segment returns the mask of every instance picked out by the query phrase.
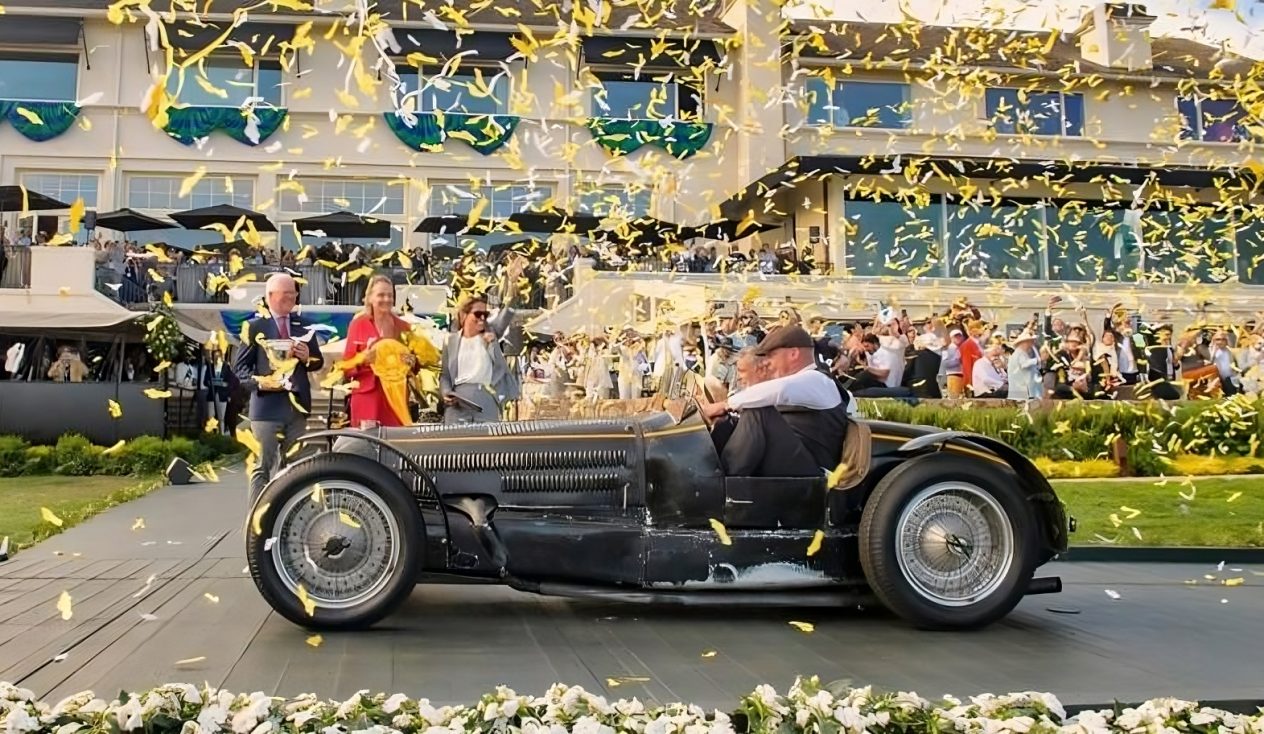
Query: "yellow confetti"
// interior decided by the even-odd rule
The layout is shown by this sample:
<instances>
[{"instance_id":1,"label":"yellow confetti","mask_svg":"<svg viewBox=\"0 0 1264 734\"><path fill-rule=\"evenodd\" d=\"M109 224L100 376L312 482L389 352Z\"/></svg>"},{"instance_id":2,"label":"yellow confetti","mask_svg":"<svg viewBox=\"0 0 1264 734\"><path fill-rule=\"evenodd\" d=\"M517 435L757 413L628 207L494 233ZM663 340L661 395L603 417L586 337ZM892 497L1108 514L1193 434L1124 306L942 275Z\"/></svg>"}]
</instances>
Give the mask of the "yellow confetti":
<instances>
[{"instance_id":1,"label":"yellow confetti","mask_svg":"<svg viewBox=\"0 0 1264 734\"><path fill-rule=\"evenodd\" d=\"M732 541L727 532L727 530L723 524L718 520L712 518L709 521L712 528L719 538L722 545L728 546L732 545Z\"/></svg>"},{"instance_id":2,"label":"yellow confetti","mask_svg":"<svg viewBox=\"0 0 1264 734\"><path fill-rule=\"evenodd\" d=\"M69 211L69 226L71 234L77 234L80 230L86 211L83 197L78 197L73 203Z\"/></svg>"},{"instance_id":3,"label":"yellow confetti","mask_svg":"<svg viewBox=\"0 0 1264 734\"><path fill-rule=\"evenodd\" d=\"M263 535L262 531L261 522L264 515L270 507L270 503L265 503L257 508L252 517L252 529L255 535Z\"/></svg>"},{"instance_id":4,"label":"yellow confetti","mask_svg":"<svg viewBox=\"0 0 1264 734\"><path fill-rule=\"evenodd\" d=\"M116 401L112 399L107 399L107 406L109 414L112 418L117 419L122 416L122 412L121 405Z\"/></svg>"},{"instance_id":5,"label":"yellow confetti","mask_svg":"<svg viewBox=\"0 0 1264 734\"><path fill-rule=\"evenodd\" d=\"M15 111L33 125L40 126L45 124L38 114L22 106L18 106Z\"/></svg>"},{"instance_id":6,"label":"yellow confetti","mask_svg":"<svg viewBox=\"0 0 1264 734\"><path fill-rule=\"evenodd\" d=\"M143 529L146 527L144 519L141 517L137 517L131 527L131 531L135 531Z\"/></svg>"},{"instance_id":7,"label":"yellow confetti","mask_svg":"<svg viewBox=\"0 0 1264 734\"><path fill-rule=\"evenodd\" d=\"M805 633L809 633L813 632L815 628L813 624L811 623L799 621L790 621L788 624Z\"/></svg>"},{"instance_id":8,"label":"yellow confetti","mask_svg":"<svg viewBox=\"0 0 1264 734\"><path fill-rule=\"evenodd\" d=\"M1242 496L1242 491L1237 491L1228 497L1226 501L1229 502L1233 502Z\"/></svg>"},{"instance_id":9,"label":"yellow confetti","mask_svg":"<svg viewBox=\"0 0 1264 734\"><path fill-rule=\"evenodd\" d=\"M622 676L617 678L610 677L606 678L606 685L611 688L613 688L630 683L650 682L652 679L648 677L632 676Z\"/></svg>"},{"instance_id":10,"label":"yellow confetti","mask_svg":"<svg viewBox=\"0 0 1264 734\"><path fill-rule=\"evenodd\" d=\"M709 650L702 652L701 657L707 659L716 657L718 653L714 650Z\"/></svg>"},{"instance_id":11,"label":"yellow confetti","mask_svg":"<svg viewBox=\"0 0 1264 734\"><path fill-rule=\"evenodd\" d=\"M298 597L306 613L309 617L313 616L316 609L316 605L314 601L310 599L303 584L299 584L298 589Z\"/></svg>"},{"instance_id":12,"label":"yellow confetti","mask_svg":"<svg viewBox=\"0 0 1264 734\"><path fill-rule=\"evenodd\" d=\"M219 421L213 416L208 418L204 426L204 432L209 433L217 433L219 428Z\"/></svg>"},{"instance_id":13,"label":"yellow confetti","mask_svg":"<svg viewBox=\"0 0 1264 734\"><path fill-rule=\"evenodd\" d=\"M56 606L57 611L59 612L63 621L69 620L73 617L72 596L66 591L62 591Z\"/></svg>"},{"instance_id":14,"label":"yellow confetti","mask_svg":"<svg viewBox=\"0 0 1264 734\"><path fill-rule=\"evenodd\" d=\"M126 440L121 439L111 446L103 450L102 453L106 455L110 455L116 453L126 446Z\"/></svg>"},{"instance_id":15,"label":"yellow confetti","mask_svg":"<svg viewBox=\"0 0 1264 734\"><path fill-rule=\"evenodd\" d=\"M213 604L218 604L220 600L219 597L208 592L202 595L209 601Z\"/></svg>"},{"instance_id":16,"label":"yellow confetti","mask_svg":"<svg viewBox=\"0 0 1264 734\"><path fill-rule=\"evenodd\" d=\"M1237 586L1245 584L1245 579L1242 577L1237 577L1235 578L1227 579L1222 583L1226 586Z\"/></svg>"},{"instance_id":17,"label":"yellow confetti","mask_svg":"<svg viewBox=\"0 0 1264 734\"><path fill-rule=\"evenodd\" d=\"M344 511L339 511L339 521L343 524L355 529L360 529L361 525L352 517Z\"/></svg>"},{"instance_id":18,"label":"yellow confetti","mask_svg":"<svg viewBox=\"0 0 1264 734\"><path fill-rule=\"evenodd\" d=\"M807 556L809 557L813 556L820 551L825 536L823 530L817 530L814 535L812 540L807 550Z\"/></svg>"},{"instance_id":19,"label":"yellow confetti","mask_svg":"<svg viewBox=\"0 0 1264 734\"><path fill-rule=\"evenodd\" d=\"M63 527L64 521L48 508L46 507L41 507L40 510L41 516L43 520L57 527Z\"/></svg>"},{"instance_id":20,"label":"yellow confetti","mask_svg":"<svg viewBox=\"0 0 1264 734\"><path fill-rule=\"evenodd\" d=\"M306 638L306 644L314 648L319 646L323 643L323 638L320 634L316 634Z\"/></svg>"},{"instance_id":21,"label":"yellow confetti","mask_svg":"<svg viewBox=\"0 0 1264 734\"><path fill-rule=\"evenodd\" d=\"M189 665L201 662L203 662L207 659L206 656L198 656L192 658L182 659L175 662L175 665L179 666L184 665Z\"/></svg>"},{"instance_id":22,"label":"yellow confetti","mask_svg":"<svg viewBox=\"0 0 1264 734\"><path fill-rule=\"evenodd\" d=\"M1119 509L1126 514L1126 519L1133 519L1143 513L1141 510L1136 509L1125 506L1121 506Z\"/></svg>"},{"instance_id":23,"label":"yellow confetti","mask_svg":"<svg viewBox=\"0 0 1264 734\"><path fill-rule=\"evenodd\" d=\"M160 390L153 388L144 389L144 394L151 399L166 399L172 397L172 392L169 390Z\"/></svg>"}]
</instances>

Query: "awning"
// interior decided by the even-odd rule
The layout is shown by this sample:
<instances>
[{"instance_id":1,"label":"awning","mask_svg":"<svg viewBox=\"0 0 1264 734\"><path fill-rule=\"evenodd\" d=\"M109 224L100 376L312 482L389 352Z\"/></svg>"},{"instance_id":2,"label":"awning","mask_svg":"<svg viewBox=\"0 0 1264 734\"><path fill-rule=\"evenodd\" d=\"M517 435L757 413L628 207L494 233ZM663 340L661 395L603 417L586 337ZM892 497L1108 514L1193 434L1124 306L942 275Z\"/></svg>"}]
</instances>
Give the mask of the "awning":
<instances>
[{"instance_id":1,"label":"awning","mask_svg":"<svg viewBox=\"0 0 1264 734\"><path fill-rule=\"evenodd\" d=\"M395 37L402 50L396 56L406 56L413 53L419 53L424 56L445 60L462 53L473 52L469 57L465 57L467 61L486 60L493 61L504 60L513 54L515 50L510 42L510 35L490 32L462 33L432 29L414 29L404 28L395 30Z\"/></svg>"},{"instance_id":2,"label":"awning","mask_svg":"<svg viewBox=\"0 0 1264 734\"><path fill-rule=\"evenodd\" d=\"M746 186L720 205L721 215L727 219L742 220L752 208L758 216L763 210L762 201L775 189L794 189L800 182L833 174L888 175L903 181L908 168L915 165L922 174L935 174L932 166L946 177L1003 180L1044 179L1059 183L1115 183L1135 186L1148 183L1169 187L1202 189L1219 187L1246 174L1245 169L1235 174L1224 169L1181 167L1171 164L1155 167L1115 162L1082 162L997 159L939 156L896 155L892 156L798 156Z\"/></svg>"},{"instance_id":3,"label":"awning","mask_svg":"<svg viewBox=\"0 0 1264 734\"><path fill-rule=\"evenodd\" d=\"M700 67L708 60L718 65L722 57L716 42L708 39L656 38L634 38L615 36L597 36L582 39L582 48L585 61L589 64L600 64L631 65L643 62L650 66L688 69Z\"/></svg>"},{"instance_id":4,"label":"awning","mask_svg":"<svg viewBox=\"0 0 1264 734\"><path fill-rule=\"evenodd\" d=\"M69 46L78 44L83 23L82 18L48 18L5 15L4 19L0 23L0 45L45 46Z\"/></svg>"},{"instance_id":5,"label":"awning","mask_svg":"<svg viewBox=\"0 0 1264 734\"><path fill-rule=\"evenodd\" d=\"M230 42L239 42L249 47L258 54L266 48L270 52L280 51L279 44L283 41L292 41L296 26L288 24L246 22L233 29L225 42L225 47ZM200 51L215 42L224 33L227 25L215 23L198 24L186 22L165 25L168 42L172 48L192 52Z\"/></svg>"},{"instance_id":6,"label":"awning","mask_svg":"<svg viewBox=\"0 0 1264 734\"><path fill-rule=\"evenodd\" d=\"M148 314L141 312L133 312L96 292L76 294L33 294L19 289L5 289L0 292L0 330L11 332L48 332L54 330L100 330L118 326Z\"/></svg>"}]
</instances>

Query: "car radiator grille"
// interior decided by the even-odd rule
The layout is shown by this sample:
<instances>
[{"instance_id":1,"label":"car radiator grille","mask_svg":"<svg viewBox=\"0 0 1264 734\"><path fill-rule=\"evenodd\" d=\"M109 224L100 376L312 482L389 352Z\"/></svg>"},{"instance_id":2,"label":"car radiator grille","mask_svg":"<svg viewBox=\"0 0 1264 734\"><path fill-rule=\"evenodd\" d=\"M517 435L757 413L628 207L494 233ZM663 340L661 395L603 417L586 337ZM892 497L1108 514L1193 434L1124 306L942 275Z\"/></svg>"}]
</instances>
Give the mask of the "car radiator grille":
<instances>
[{"instance_id":1,"label":"car radiator grille","mask_svg":"<svg viewBox=\"0 0 1264 734\"><path fill-rule=\"evenodd\" d=\"M573 493L616 492L625 485L626 481L621 472L611 471L576 471L563 474L548 472L512 472L502 475L503 488L506 493L550 492L555 493Z\"/></svg>"},{"instance_id":2,"label":"car radiator grille","mask_svg":"<svg viewBox=\"0 0 1264 734\"><path fill-rule=\"evenodd\" d=\"M536 471L566 471L592 469L623 470L627 465L627 451L619 449L595 449L591 450L560 450L550 451L425 454L416 454L411 457L420 467L431 472L467 472L486 471L509 472Z\"/></svg>"}]
</instances>

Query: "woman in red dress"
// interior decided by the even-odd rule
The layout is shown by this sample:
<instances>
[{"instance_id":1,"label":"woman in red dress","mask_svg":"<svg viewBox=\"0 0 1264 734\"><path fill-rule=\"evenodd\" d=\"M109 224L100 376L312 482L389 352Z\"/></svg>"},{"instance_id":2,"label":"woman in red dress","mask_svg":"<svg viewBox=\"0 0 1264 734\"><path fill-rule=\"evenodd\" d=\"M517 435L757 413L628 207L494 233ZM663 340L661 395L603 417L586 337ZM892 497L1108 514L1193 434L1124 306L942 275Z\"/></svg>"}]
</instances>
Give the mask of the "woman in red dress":
<instances>
[{"instance_id":1,"label":"woman in red dress","mask_svg":"<svg viewBox=\"0 0 1264 734\"><path fill-rule=\"evenodd\" d=\"M395 289L391 280L385 275L375 275L370 279L364 301L364 310L355 316L349 325L343 360L347 362L382 339L397 339L410 328L408 323L394 315ZM359 383L351 392L349 412L351 428L371 427L375 424L383 426L399 426L403 424L390 406L369 362L364 361L345 370L346 377Z\"/></svg>"}]
</instances>

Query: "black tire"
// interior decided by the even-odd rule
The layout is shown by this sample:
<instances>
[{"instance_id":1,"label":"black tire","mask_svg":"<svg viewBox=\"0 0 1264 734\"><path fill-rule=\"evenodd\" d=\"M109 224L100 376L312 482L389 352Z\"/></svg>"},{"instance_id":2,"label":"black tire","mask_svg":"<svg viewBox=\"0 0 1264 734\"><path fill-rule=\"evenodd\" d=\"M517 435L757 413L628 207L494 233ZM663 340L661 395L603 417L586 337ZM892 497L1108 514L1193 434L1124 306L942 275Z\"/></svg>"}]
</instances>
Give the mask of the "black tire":
<instances>
[{"instance_id":1,"label":"black tire","mask_svg":"<svg viewBox=\"0 0 1264 734\"><path fill-rule=\"evenodd\" d=\"M394 612L414 588L425 549L424 524L414 498L398 475L373 460L349 454L325 453L294 465L272 480L253 506L246 528L248 567L259 591L272 608L296 625L318 630L364 629ZM305 551L331 566L342 562L341 554L348 550L347 563L359 556L361 569L376 560L385 565L369 576L376 580L365 589L363 598L338 599L324 596L314 586L312 594L284 566L285 553L301 548L297 536L327 543ZM294 537L273 539L284 529L277 526L292 519L297 523L301 512L313 513L316 517L308 524L284 532ZM329 493L354 504L339 508L334 520L326 498ZM302 503L318 494L323 507L307 508ZM312 530L320 522L319 530L338 530L333 536ZM327 553L324 548L341 541L346 542ZM298 564L309 574L314 563ZM306 606L296 588L309 598Z\"/></svg>"},{"instance_id":2,"label":"black tire","mask_svg":"<svg viewBox=\"0 0 1264 734\"><path fill-rule=\"evenodd\" d=\"M1033 511L1014 474L985 460L944 452L914 457L891 470L874 489L863 510L859 533L860 560L867 582L881 602L895 614L923 629L971 629L985 626L1007 615L1023 597L1036 567L1038 534ZM933 510L922 502L933 496L952 504L933 517L938 529L953 528L967 531L961 535L949 533L949 539L976 538L964 524L972 506L978 506L976 521L992 515L999 526L995 535L998 545L1008 537L1008 551L1003 548L991 557L998 565L987 565L987 557L975 555L969 542L963 547L952 541L936 546L936 535L919 535L918 552L902 552L899 526L906 509L910 509L909 526L915 525L917 509ZM914 581L924 563L936 561L965 565L982 562L982 579L971 593L933 587L933 581ZM927 548L938 553L936 558L927 557Z\"/></svg>"}]
</instances>

